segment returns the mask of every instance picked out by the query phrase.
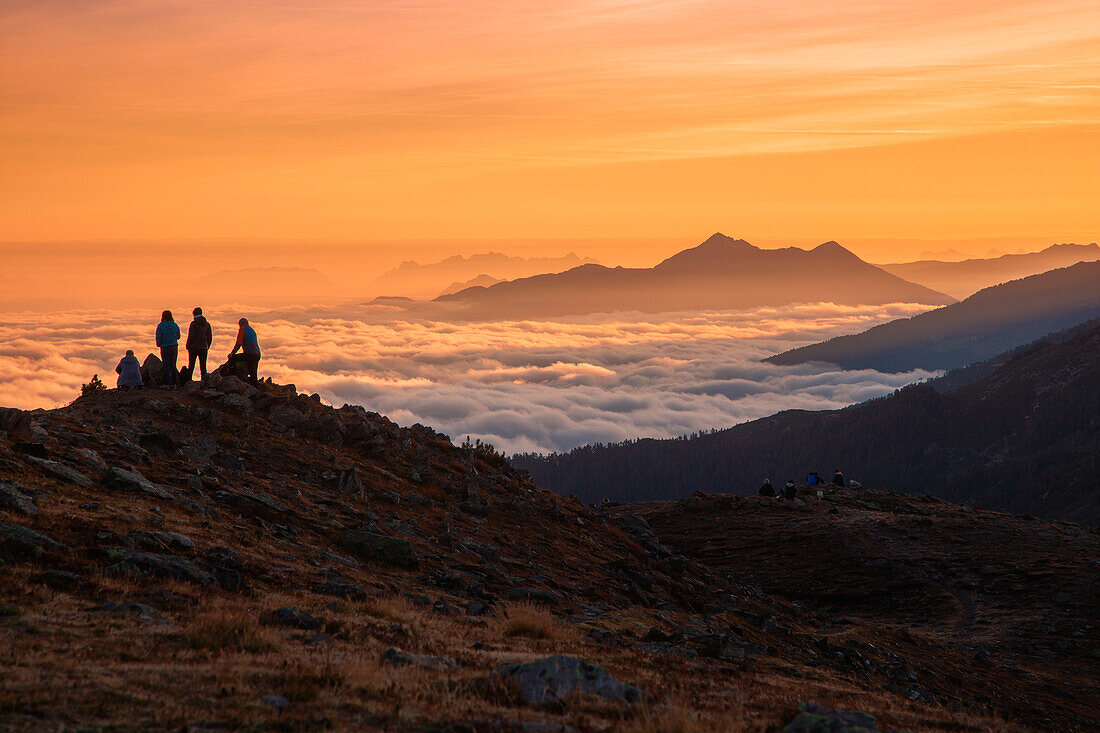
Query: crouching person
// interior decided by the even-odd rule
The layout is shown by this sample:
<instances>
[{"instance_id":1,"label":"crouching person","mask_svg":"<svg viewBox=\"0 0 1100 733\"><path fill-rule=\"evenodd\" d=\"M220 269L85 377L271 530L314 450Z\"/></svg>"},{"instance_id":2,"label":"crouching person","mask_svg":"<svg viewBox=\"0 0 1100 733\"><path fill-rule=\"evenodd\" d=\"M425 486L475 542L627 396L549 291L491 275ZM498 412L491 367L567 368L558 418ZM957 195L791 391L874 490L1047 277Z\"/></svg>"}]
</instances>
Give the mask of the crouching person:
<instances>
[{"instance_id":1,"label":"crouching person","mask_svg":"<svg viewBox=\"0 0 1100 733\"><path fill-rule=\"evenodd\" d=\"M239 323L239 330L234 348L229 354L230 364L239 350L243 350L243 358L247 366L249 382L254 386L258 386L258 365L261 355L256 332L250 325L246 318L240 318Z\"/></svg>"},{"instance_id":2,"label":"crouching person","mask_svg":"<svg viewBox=\"0 0 1100 733\"><path fill-rule=\"evenodd\" d=\"M117 386L121 388L138 387L143 387L144 385L141 373L140 364L135 355L133 350L127 350L125 355L116 366L115 370L118 375Z\"/></svg>"}]
</instances>

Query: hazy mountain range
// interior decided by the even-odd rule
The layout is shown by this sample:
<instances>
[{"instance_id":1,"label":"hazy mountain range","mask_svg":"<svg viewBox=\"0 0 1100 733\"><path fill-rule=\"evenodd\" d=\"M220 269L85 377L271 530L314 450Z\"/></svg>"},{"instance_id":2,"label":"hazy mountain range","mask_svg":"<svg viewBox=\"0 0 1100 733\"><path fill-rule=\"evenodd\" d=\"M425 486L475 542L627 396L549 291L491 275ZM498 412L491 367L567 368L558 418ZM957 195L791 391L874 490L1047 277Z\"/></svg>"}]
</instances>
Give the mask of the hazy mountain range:
<instances>
[{"instance_id":1,"label":"hazy mountain range","mask_svg":"<svg viewBox=\"0 0 1100 733\"><path fill-rule=\"evenodd\" d=\"M783 366L815 361L832 363L847 369L875 369L879 371L899 372L915 369L951 369L980 361L1048 334L1100 316L1100 262L1082 262L1075 265L984 289L964 300L942 308L877 326L859 334L837 337L824 342L795 349L771 357L766 360Z\"/></svg>"},{"instance_id":2,"label":"hazy mountain range","mask_svg":"<svg viewBox=\"0 0 1100 733\"><path fill-rule=\"evenodd\" d=\"M985 287L1071 265L1080 262L1100 259L1100 247L1095 242L1087 245L1067 244L1056 244L1038 252L1022 254L1006 254L995 258L977 259L967 259L960 261L924 260L914 262L878 265L884 270L904 279L918 283L958 298L964 298Z\"/></svg>"},{"instance_id":3,"label":"hazy mountain range","mask_svg":"<svg viewBox=\"0 0 1100 733\"><path fill-rule=\"evenodd\" d=\"M840 410L813 412L794 410L689 439L643 440L612 445L584 446L564 455L516 457L515 464L528 470L538 484L563 493L577 493L584 501L661 499L688 496L694 491L754 493L766 475L780 483L790 478L801 484L810 470L818 470L827 480L838 467L867 486L886 487L994 508L1096 524L1100 523L1100 498L1094 480L1100 465L1100 328L1096 325L1059 343L1040 343L1020 353L985 378L943 394L927 383L903 388L892 395Z\"/></svg>"},{"instance_id":4,"label":"hazy mountain range","mask_svg":"<svg viewBox=\"0 0 1100 733\"><path fill-rule=\"evenodd\" d=\"M752 308L800 302L831 302L843 305L912 302L936 305L954 302L950 296L904 280L864 261L835 242L828 242L809 250L790 247L768 251L718 233L696 247L682 251L651 268L612 268L591 264L555 274L544 274L484 287L473 287L433 301L458 307L466 316L488 319L562 316L615 311L663 312L689 310Z\"/></svg>"},{"instance_id":5,"label":"hazy mountain range","mask_svg":"<svg viewBox=\"0 0 1100 733\"><path fill-rule=\"evenodd\" d=\"M489 287L505 280L502 278L498 278L485 274L481 274L474 278L461 282L454 282L442 290L439 295L441 296L456 293L471 287Z\"/></svg>"},{"instance_id":6,"label":"hazy mountain range","mask_svg":"<svg viewBox=\"0 0 1100 733\"><path fill-rule=\"evenodd\" d=\"M526 277L542 273L553 273L596 262L593 258L583 258L572 252L560 257L545 257L527 258L507 255L495 252L489 252L467 256L456 255L437 262L422 264L411 260L387 271L371 284L371 291L382 296L402 296L420 299L432 298L454 285L464 283L480 277L489 277L497 281Z\"/></svg>"}]
</instances>

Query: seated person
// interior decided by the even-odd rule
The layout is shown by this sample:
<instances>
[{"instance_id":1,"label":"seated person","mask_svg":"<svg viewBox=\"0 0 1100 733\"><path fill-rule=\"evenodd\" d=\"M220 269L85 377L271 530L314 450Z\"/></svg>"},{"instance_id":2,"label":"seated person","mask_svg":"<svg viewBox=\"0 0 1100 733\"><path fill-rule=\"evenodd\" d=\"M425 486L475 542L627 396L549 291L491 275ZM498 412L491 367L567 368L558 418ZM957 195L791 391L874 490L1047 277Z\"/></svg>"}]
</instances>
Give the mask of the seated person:
<instances>
[{"instance_id":1,"label":"seated person","mask_svg":"<svg viewBox=\"0 0 1100 733\"><path fill-rule=\"evenodd\" d=\"M124 387L143 387L144 385L141 374L140 365L134 354L134 350L127 350L125 355L117 365L115 370L118 375L117 386L121 388Z\"/></svg>"}]
</instances>

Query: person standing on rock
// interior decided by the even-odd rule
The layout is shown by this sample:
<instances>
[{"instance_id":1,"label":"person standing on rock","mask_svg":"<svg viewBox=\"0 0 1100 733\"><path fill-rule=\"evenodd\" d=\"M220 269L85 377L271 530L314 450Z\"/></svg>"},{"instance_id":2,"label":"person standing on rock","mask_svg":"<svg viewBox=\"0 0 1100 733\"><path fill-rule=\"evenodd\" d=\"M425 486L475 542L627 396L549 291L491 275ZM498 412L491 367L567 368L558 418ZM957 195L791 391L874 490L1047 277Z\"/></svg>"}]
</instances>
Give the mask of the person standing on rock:
<instances>
[{"instance_id":1,"label":"person standing on rock","mask_svg":"<svg viewBox=\"0 0 1100 733\"><path fill-rule=\"evenodd\" d=\"M176 366L178 355L178 342L181 336L180 330L174 319L170 309L162 312L162 318L156 329L156 345L160 348L163 367L163 379L165 387L179 387L179 376Z\"/></svg>"},{"instance_id":2,"label":"person standing on rock","mask_svg":"<svg viewBox=\"0 0 1100 733\"><path fill-rule=\"evenodd\" d=\"M208 352L212 344L212 328L203 314L201 307L195 307L193 311L193 320L189 326L186 347L188 354L188 372L193 376L195 365L197 358L199 364L202 384L206 382L207 376L207 360Z\"/></svg>"},{"instance_id":3,"label":"person standing on rock","mask_svg":"<svg viewBox=\"0 0 1100 733\"><path fill-rule=\"evenodd\" d=\"M240 326L235 345L229 356L231 360L238 351L243 349L243 355L248 371L248 377L251 384L256 387L258 383L258 365L261 355L256 332L250 325L246 318L242 318L238 321Z\"/></svg>"},{"instance_id":4,"label":"person standing on rock","mask_svg":"<svg viewBox=\"0 0 1100 733\"><path fill-rule=\"evenodd\" d=\"M127 350L125 355L120 361L116 367L115 371L119 375L116 386L120 388L137 387L143 387L144 383L141 374L141 368L133 350Z\"/></svg>"}]
</instances>

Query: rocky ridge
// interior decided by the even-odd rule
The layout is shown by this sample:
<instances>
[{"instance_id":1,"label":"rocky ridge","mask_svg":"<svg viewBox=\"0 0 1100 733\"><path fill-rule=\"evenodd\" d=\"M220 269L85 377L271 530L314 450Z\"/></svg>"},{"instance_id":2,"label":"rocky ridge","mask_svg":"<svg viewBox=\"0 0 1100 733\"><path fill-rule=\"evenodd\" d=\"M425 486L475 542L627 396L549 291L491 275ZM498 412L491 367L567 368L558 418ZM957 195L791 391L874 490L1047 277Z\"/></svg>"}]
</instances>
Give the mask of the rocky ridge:
<instances>
[{"instance_id":1,"label":"rocky ridge","mask_svg":"<svg viewBox=\"0 0 1100 733\"><path fill-rule=\"evenodd\" d=\"M424 425L403 428L358 406L330 407L292 387L217 376L185 389L93 390L65 408L49 411L0 410L0 656L7 671L0 691L0 721L4 726L50 729L83 725L236 729L250 723L285 729L374 727L389 730L663 730L690 723L694 730L760 729L829 718L832 709L862 711L860 720L908 729L1087 727L1098 716L1081 701L1046 701L1047 677L1016 681L1027 701L990 696L981 685L940 686L937 669L972 651L905 635L887 615L845 624L838 638L834 614L806 608L825 600L790 598L662 524L659 507L589 507L539 489L488 446L459 446ZM1096 558L1095 536L1058 536L1086 558ZM760 508L758 531L787 513L812 509ZM1063 680L1072 699L1079 675L1094 670L1087 658ZM840 496L836 504L855 517L873 511ZM1058 535L1058 524L1034 523Z\"/></svg>"}]
</instances>

